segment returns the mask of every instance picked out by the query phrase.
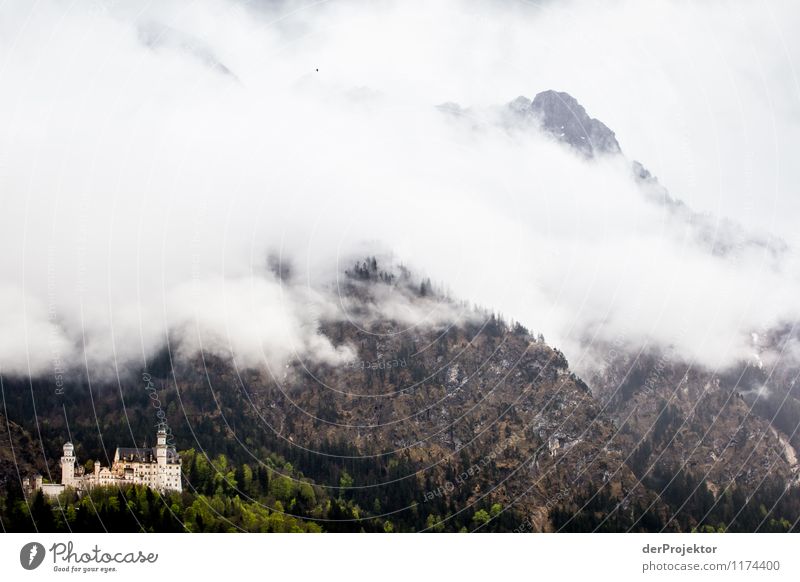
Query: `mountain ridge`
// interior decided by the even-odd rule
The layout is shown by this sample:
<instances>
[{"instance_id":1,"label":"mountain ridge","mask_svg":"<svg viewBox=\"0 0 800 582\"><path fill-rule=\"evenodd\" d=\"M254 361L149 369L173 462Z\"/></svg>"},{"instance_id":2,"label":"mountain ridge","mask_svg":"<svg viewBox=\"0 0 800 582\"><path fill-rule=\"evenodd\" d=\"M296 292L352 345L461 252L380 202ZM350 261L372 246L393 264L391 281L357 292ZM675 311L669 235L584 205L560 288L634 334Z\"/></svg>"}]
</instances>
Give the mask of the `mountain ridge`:
<instances>
[{"instance_id":1,"label":"mountain ridge","mask_svg":"<svg viewBox=\"0 0 800 582\"><path fill-rule=\"evenodd\" d=\"M399 322L375 318L367 325L353 325L347 317L322 318L319 331L336 346L353 346L353 360L337 364L297 360L282 371L238 369L232 362L208 355L181 362L158 360L146 371L163 405L179 449L196 448L210 455L224 454L232 462L259 465L268 454L278 454L321 492L337 493L356 510L335 528L359 528L391 514L393 531L452 531L501 527L501 531L601 530L606 531L683 531L694 528L719 528L723 513L733 511L727 491L741 492L747 499L761 499L761 485L782 481L788 504L798 499L797 488L786 489L790 467L776 452L776 441L769 428L754 417L741 422L747 432L765 441L746 444L749 455L769 456L770 465L755 464L745 479L736 474L737 457L700 458L691 466L683 461L688 448L675 417L685 409L677 404L639 417L637 422L620 423L620 411L603 398L598 380L582 381L570 368L565 356L519 324L512 326L488 311L479 317L419 324L401 335ZM36 457L35 465L54 472L64 434L71 434L81 458L103 458L102 442L126 443L126 433L139 434L153 419L145 391L127 385L122 392L110 386L92 386L97 418L84 407L78 386L68 386L65 407L54 401L46 382L32 390L47 458ZM349 269L340 287L342 295L365 306L396 293L411 301L453 303L428 286L400 276L391 276L372 258ZM33 422L23 391L8 387L8 410L22 426ZM726 431L737 411L719 408L729 421L710 424L710 442L731 440ZM657 455L668 476L682 475L679 485L666 483L664 474L641 469ZM659 439L650 439L636 426L652 426ZM651 454L643 455L641 445L660 444ZM721 467L718 477L703 480L703 475ZM229 495L244 494L233 481ZM666 440L682 446L661 447ZM334 526L320 520L322 529Z\"/></svg>"}]
</instances>

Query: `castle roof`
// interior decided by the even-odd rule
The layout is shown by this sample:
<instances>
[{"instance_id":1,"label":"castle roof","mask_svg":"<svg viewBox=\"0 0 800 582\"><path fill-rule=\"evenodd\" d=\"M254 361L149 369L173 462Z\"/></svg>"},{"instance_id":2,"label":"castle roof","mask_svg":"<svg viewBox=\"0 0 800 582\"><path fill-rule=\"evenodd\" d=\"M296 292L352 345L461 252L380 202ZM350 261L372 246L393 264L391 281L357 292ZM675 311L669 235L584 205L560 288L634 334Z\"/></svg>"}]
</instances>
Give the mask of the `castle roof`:
<instances>
[{"instance_id":1,"label":"castle roof","mask_svg":"<svg viewBox=\"0 0 800 582\"><path fill-rule=\"evenodd\" d=\"M115 455L115 460L124 460L136 462L153 462L155 459L155 455L152 448L143 448L121 447L117 447Z\"/></svg>"},{"instance_id":2,"label":"castle roof","mask_svg":"<svg viewBox=\"0 0 800 582\"><path fill-rule=\"evenodd\" d=\"M121 447L117 447L115 454L115 461L120 460L143 463L156 463L156 448ZM179 462L179 458L175 449L171 447L167 447L167 463L175 463Z\"/></svg>"}]
</instances>

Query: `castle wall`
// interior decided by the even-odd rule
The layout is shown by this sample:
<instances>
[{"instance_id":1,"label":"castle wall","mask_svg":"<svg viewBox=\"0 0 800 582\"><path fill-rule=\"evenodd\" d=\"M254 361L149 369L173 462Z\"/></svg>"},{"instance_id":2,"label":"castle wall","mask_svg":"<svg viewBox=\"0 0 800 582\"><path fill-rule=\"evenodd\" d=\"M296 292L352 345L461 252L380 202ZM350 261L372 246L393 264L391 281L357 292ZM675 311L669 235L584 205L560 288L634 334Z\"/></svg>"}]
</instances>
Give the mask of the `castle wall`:
<instances>
[{"instance_id":1,"label":"castle wall","mask_svg":"<svg viewBox=\"0 0 800 582\"><path fill-rule=\"evenodd\" d=\"M102 467L97 460L93 474L83 474L83 467L77 467L73 444L66 442L61 462L62 484L42 484L40 476L33 484L33 489L41 489L47 496L56 496L70 486L80 493L97 486L116 486L130 484L137 484L161 491L182 491L180 460L173 451L168 463L168 454L165 435L160 430L157 437L158 444L152 457L145 456L145 462L135 459L136 455L126 454L125 458L120 457L120 448L116 452L114 461L111 467Z\"/></svg>"},{"instance_id":2,"label":"castle wall","mask_svg":"<svg viewBox=\"0 0 800 582\"><path fill-rule=\"evenodd\" d=\"M48 497L56 497L66 489L65 485L61 484L45 483L40 486L43 494Z\"/></svg>"}]
</instances>

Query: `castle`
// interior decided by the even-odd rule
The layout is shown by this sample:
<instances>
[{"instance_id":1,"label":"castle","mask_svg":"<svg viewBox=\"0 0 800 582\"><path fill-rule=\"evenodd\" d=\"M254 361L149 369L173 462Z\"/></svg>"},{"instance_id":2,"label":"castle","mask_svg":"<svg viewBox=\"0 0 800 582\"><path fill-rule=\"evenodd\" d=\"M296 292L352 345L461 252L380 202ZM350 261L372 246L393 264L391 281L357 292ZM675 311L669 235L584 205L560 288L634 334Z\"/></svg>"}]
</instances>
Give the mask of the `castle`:
<instances>
[{"instance_id":1,"label":"castle","mask_svg":"<svg viewBox=\"0 0 800 582\"><path fill-rule=\"evenodd\" d=\"M93 472L87 473L82 466L77 466L73 443L68 442L64 444L61 462L61 484L43 483L41 475L35 475L30 478L27 488L31 491L40 490L48 497L55 497L68 488L74 488L80 495L96 486L120 486L132 484L141 484L162 492L169 491L182 492L181 473L181 460L174 447L168 446L166 431L161 427L157 433L157 445L152 448L129 448L117 447L112 467L102 467L99 460L94 463Z\"/></svg>"}]
</instances>

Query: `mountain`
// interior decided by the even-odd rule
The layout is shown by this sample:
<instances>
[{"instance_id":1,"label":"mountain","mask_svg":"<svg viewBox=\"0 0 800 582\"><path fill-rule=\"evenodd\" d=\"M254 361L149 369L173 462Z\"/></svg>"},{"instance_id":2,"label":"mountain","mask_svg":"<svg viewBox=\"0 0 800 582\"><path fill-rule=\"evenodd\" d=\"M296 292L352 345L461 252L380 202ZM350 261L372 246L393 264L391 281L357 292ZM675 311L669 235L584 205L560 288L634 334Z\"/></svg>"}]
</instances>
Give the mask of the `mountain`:
<instances>
[{"instance_id":1,"label":"mountain","mask_svg":"<svg viewBox=\"0 0 800 582\"><path fill-rule=\"evenodd\" d=\"M785 443L766 421L747 415L741 397L698 373L679 380L671 367L648 393L635 388L647 365L620 360L582 381L570 368L564 355L518 323L507 323L498 315L459 303L402 269L383 269L375 258L355 264L338 284L344 312L320 319L319 332L336 346L351 346L352 357L337 364L295 360L282 369L242 370L228 360L206 356L175 362L165 352L146 371L184 458L185 493L165 501L171 513L149 517L162 498L150 496L142 522L123 521L126 528L210 531L233 529L268 531L305 531L306 525L328 531L676 531L693 529L784 530L800 515L800 497L790 483L796 470ZM7 423L40 427L42 442L20 443L42 473L56 474L60 448L69 433L80 459L100 459L105 465L114 446L134 445L153 430L154 408L137 372L122 383L74 383L57 400L48 381L5 381ZM1 464L5 474L4 528L12 530L27 522L13 472ZM51 528L93 530L79 499L65 501L78 517L57 517ZM411 327L404 316L380 317L391 304L427 314ZM201 512L205 502L216 507L227 522ZM124 498L139 499L144 493L129 491ZM758 508L771 507L766 521ZM674 382L680 397L668 393ZM103 504L114 506L104 491Z\"/></svg>"},{"instance_id":2,"label":"mountain","mask_svg":"<svg viewBox=\"0 0 800 582\"><path fill-rule=\"evenodd\" d=\"M506 128L543 132L587 159L593 159L604 156L624 156L614 132L602 122L589 116L584 107L572 96L564 92L548 90L536 94L533 101L522 95L503 107L499 123ZM643 164L636 160L629 160L633 176L646 199L661 207L677 232L689 232L695 242L716 256L727 257L736 257L748 252L758 252L767 261L774 266L787 255L789 248L785 241L774 235L749 231L731 219L699 213L671 194ZM467 117L464 110L454 104L439 106L442 111Z\"/></svg>"},{"instance_id":3,"label":"mountain","mask_svg":"<svg viewBox=\"0 0 800 582\"><path fill-rule=\"evenodd\" d=\"M617 354L587 377L595 395L629 442L625 448L634 452L630 463L636 474L645 479L658 473L667 478L684 469L702 476L710 491L717 493L737 483L748 489L757 489L765 479L775 478L789 487L799 484L797 455L786 434L772 426L769 420L756 414L743 395L743 386L732 373L715 373L699 365L684 361L663 350L653 349L634 351L616 349Z\"/></svg>"},{"instance_id":4,"label":"mountain","mask_svg":"<svg viewBox=\"0 0 800 582\"><path fill-rule=\"evenodd\" d=\"M552 135L557 139L569 145L587 157L605 154L619 154L621 150L613 131L600 121L589 116L583 106L573 97L567 93L548 90L537 94L532 101L521 95L509 104L509 109L523 121L534 121L540 129Z\"/></svg>"},{"instance_id":5,"label":"mountain","mask_svg":"<svg viewBox=\"0 0 800 582\"><path fill-rule=\"evenodd\" d=\"M701 476L705 486L716 496L736 483L755 490L771 477L788 487L796 487L800 481L797 449L800 445L800 392L795 384L800 370L796 348L798 339L795 325L788 325L754 334L754 359L733 364L722 370L713 370L676 355L670 346L639 346L611 345L593 338L584 345L595 365L583 375L604 410L618 426L632 458L627 462L638 476L658 491L678 472L686 470ZM662 207L674 224L693 233L695 242L720 260L734 260L746 252L756 252L773 268L781 268L789 246L777 237L750 232L732 220L697 213L670 193L640 162L630 161L634 176L646 198ZM547 91L537 94L532 102L521 96L507 105L507 109L523 121L532 115L539 120L538 128L555 137L558 141L589 158L600 154L623 155L610 128L588 116L583 107L567 93Z\"/></svg>"},{"instance_id":6,"label":"mountain","mask_svg":"<svg viewBox=\"0 0 800 582\"><path fill-rule=\"evenodd\" d=\"M794 324L753 332L753 357L716 371L677 354L671 346L637 345L623 338L612 344L587 335L579 372L571 368L564 354L520 323L506 322L500 315L453 299L402 267L371 257L355 262L329 289L319 289L338 308L321 310L315 326L321 343L333 345L336 358L292 358L282 367L240 368L234 359L204 354L187 357L165 349L142 370L127 370L119 379L96 378L78 367L63 387L46 378L1 377L4 398L0 421L0 522L6 531L140 531L791 531L800 522L800 438L799 335ZM143 446L159 417L164 415L184 459L184 493L163 496L145 489L94 492L90 498L64 497L57 509L21 490L21 478L35 470L55 481L63 441L71 439L82 462L108 464L115 446ZM591 164L623 154L614 133L566 92L544 91L531 100L521 96L486 118L452 103L438 109L477 127L487 119L507 131L542 132ZM691 231L698 246L722 262L745 252L761 252L778 268L788 247L782 241L753 233L735 223L696 213L670 193L641 163L625 158L643 195L679 227ZM267 266L281 285L294 286L292 266L273 261Z\"/></svg>"}]
</instances>

